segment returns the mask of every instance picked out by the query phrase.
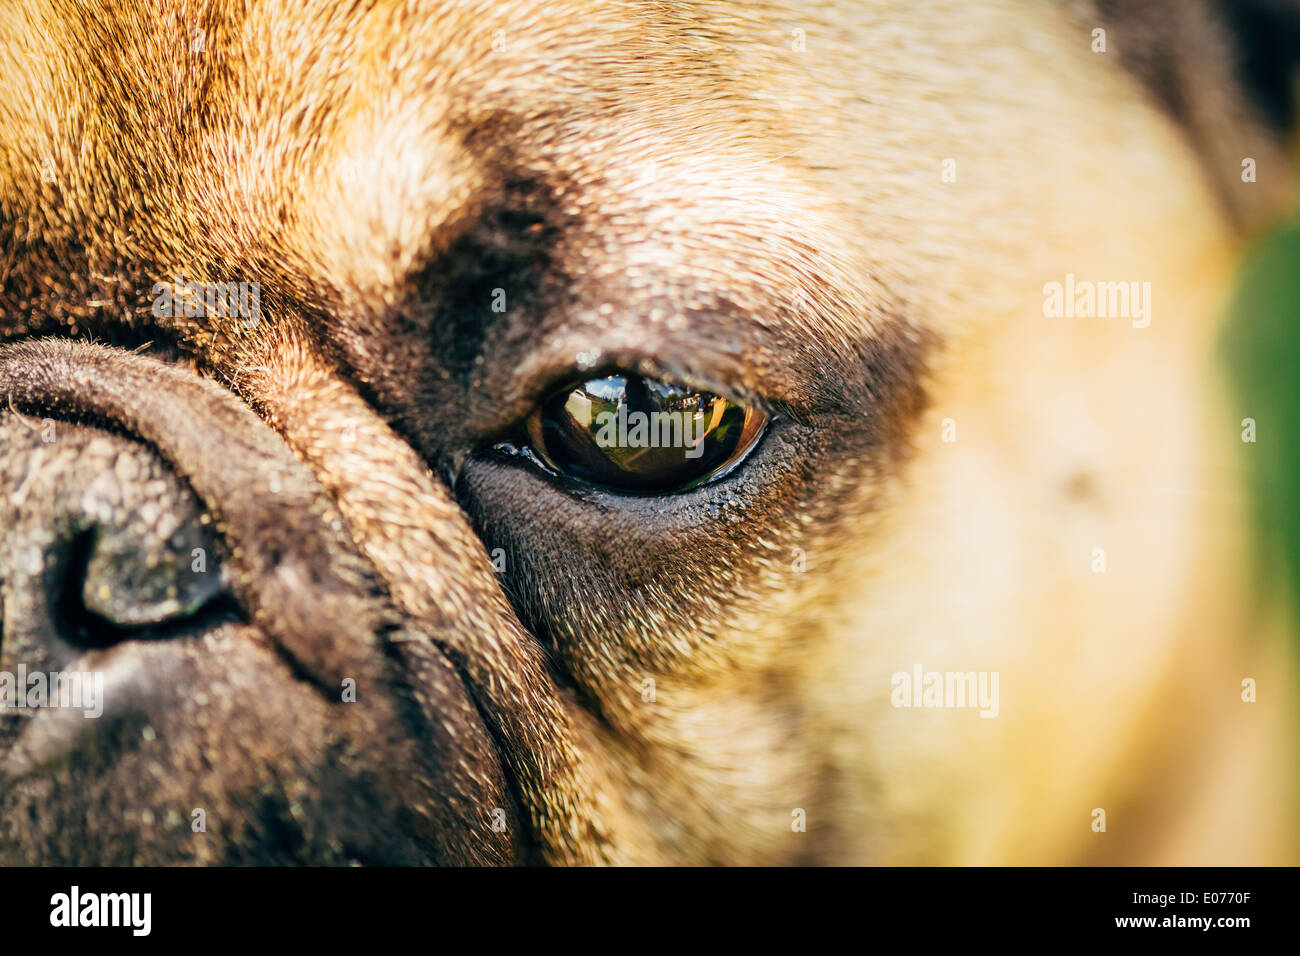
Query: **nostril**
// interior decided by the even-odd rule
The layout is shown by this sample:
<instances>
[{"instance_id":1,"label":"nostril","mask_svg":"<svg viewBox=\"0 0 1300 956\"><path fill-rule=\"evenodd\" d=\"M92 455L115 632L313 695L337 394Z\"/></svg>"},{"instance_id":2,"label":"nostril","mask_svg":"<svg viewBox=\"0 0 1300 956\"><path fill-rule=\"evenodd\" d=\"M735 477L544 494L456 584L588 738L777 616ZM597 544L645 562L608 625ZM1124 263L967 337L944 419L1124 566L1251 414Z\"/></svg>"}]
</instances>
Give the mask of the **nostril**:
<instances>
[{"instance_id":1,"label":"nostril","mask_svg":"<svg viewBox=\"0 0 1300 956\"><path fill-rule=\"evenodd\" d=\"M196 628L239 618L239 609L222 582L215 555L181 534L165 550L115 528L95 528L76 534L65 547L62 559L52 566L47 586L50 618L61 640L77 650L102 649L125 640L162 639Z\"/></svg>"},{"instance_id":2,"label":"nostril","mask_svg":"<svg viewBox=\"0 0 1300 956\"><path fill-rule=\"evenodd\" d=\"M122 626L149 626L193 614L223 591L223 583L206 516L188 501L172 502L165 496L160 500L147 500L124 516L126 524L95 527L92 545L86 550L81 602L89 611Z\"/></svg>"},{"instance_id":3,"label":"nostril","mask_svg":"<svg viewBox=\"0 0 1300 956\"><path fill-rule=\"evenodd\" d=\"M144 445L88 426L66 424L49 443L10 416L0 417L0 555L1 632L0 671L6 663L58 670L86 650L101 649L126 641L183 636L243 615L225 586L215 529L193 490Z\"/></svg>"},{"instance_id":4,"label":"nostril","mask_svg":"<svg viewBox=\"0 0 1300 956\"><path fill-rule=\"evenodd\" d=\"M83 597L87 568L94 550L95 530L88 530L76 535L67 543L61 560L51 564L47 571L48 613L55 630L68 645L80 650L106 647L117 642L94 619L93 613L86 607Z\"/></svg>"}]
</instances>

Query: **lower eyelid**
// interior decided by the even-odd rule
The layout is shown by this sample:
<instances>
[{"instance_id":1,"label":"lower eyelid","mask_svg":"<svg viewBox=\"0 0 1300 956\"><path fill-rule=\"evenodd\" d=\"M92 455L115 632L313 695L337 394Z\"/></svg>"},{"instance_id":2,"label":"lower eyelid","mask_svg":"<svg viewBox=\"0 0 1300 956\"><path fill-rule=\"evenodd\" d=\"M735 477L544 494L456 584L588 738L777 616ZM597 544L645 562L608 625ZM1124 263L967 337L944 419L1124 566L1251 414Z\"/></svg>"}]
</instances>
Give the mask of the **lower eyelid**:
<instances>
[{"instance_id":1,"label":"lower eyelid","mask_svg":"<svg viewBox=\"0 0 1300 956\"><path fill-rule=\"evenodd\" d=\"M513 460L520 461L522 466L539 473L558 488L569 491L608 496L614 499L642 500L655 499L661 500L692 495L721 484L729 478L739 473L759 452L773 432L786 425L799 424L777 416L768 416L765 420L748 447L733 460L711 473L676 489L666 491L650 492L621 489L588 482L560 473L553 468L525 442L500 441L490 446L489 452L504 461Z\"/></svg>"}]
</instances>

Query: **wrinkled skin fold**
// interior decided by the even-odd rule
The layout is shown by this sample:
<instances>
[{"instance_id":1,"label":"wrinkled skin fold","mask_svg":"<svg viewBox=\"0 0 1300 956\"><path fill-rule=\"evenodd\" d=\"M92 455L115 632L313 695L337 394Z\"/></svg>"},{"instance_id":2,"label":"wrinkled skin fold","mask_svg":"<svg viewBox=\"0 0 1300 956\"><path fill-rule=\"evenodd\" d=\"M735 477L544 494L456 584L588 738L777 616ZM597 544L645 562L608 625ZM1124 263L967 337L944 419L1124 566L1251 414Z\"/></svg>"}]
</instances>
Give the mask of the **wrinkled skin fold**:
<instances>
[{"instance_id":1,"label":"wrinkled skin fold","mask_svg":"<svg viewBox=\"0 0 1300 956\"><path fill-rule=\"evenodd\" d=\"M1238 409L1218 385L1215 338L1242 244L1290 209L1299 20L1291 3L846 0L668 3L609 0L11 0L0 5L0 671L92 673L103 677L102 715L53 706L0 714L0 863L329 864L1294 863L1295 685L1283 619L1252 596ZM760 410L765 428L738 467L674 490L574 481L523 453L535 411L564 387L619 374ZM900 706L893 682L917 669L998 676L1002 699L987 710ZM1043 289L1066 278L1150 287L1142 316L1048 316ZM186 292L256 283L256 314L236 316ZM1242 678L1259 678L1260 700L1243 705Z\"/></svg>"},{"instance_id":2,"label":"wrinkled skin fold","mask_svg":"<svg viewBox=\"0 0 1300 956\"><path fill-rule=\"evenodd\" d=\"M496 749L460 676L439 648L431 628L393 609L319 484L274 434L233 397L186 371L110 348L44 340L0 349L0 386L14 403L4 416L6 509L3 522L4 669L105 671L105 715L93 724L58 711L17 719L4 760L4 857L10 861L95 857L122 865L143 857L164 862L504 862L517 855L509 833L476 825L497 806L514 816ZM157 587L160 567L186 595L176 606L147 610L122 584L136 579ZM221 830L221 849L191 835L190 802ZM96 579L72 551L89 538L91 571L102 552L122 556ZM83 605L99 589L119 592L117 605L94 612ZM45 434L22 414L27 409L61 416ZM219 570L195 574L192 547L202 547ZM469 762L475 771L452 783L441 769L451 762ZM125 797L135 811L126 827L114 818ZM121 629L111 647L97 647L108 624ZM356 703L341 704L345 679L357 687ZM154 567L134 573L119 562L148 559ZM77 637L74 614L86 614L89 637ZM225 611L208 612L224 593L232 598Z\"/></svg>"}]
</instances>

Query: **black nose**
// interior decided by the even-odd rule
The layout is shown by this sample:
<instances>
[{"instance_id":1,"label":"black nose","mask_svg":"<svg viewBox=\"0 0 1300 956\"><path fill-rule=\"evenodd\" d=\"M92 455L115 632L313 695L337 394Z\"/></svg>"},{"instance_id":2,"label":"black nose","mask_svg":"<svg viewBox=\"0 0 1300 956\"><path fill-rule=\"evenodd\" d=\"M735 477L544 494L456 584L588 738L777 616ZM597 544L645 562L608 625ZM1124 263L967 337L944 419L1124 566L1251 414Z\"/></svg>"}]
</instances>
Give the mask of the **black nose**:
<instances>
[{"instance_id":1,"label":"black nose","mask_svg":"<svg viewBox=\"0 0 1300 956\"><path fill-rule=\"evenodd\" d=\"M0 347L0 392L23 428L34 434L48 424L19 414L56 413L70 420L110 423L148 445L215 515L228 550L224 576L249 619L291 662L297 673L332 696L342 680L381 679L383 635L395 625L392 609L381 599L371 566L355 550L342 519L321 484L271 428L227 390L182 368L124 350L47 338ZM172 505L179 493L147 477L132 504L96 501L82 486L102 479L107 487L122 479L107 467L121 458L106 453L96 458L96 474L83 467L63 495L81 495L88 526L96 535L113 534L113 542L78 541L85 528L65 523L51 539L34 526L10 539L43 542L44 549L66 559L39 568L30 545L24 549L28 564L14 564L19 574L42 576L43 593L74 593L66 586L69 559L82 555L88 580L94 580L89 602L82 586L80 599L94 622L146 619L167 608L191 606L211 589L211 582L189 576L213 573L210 560L205 571L194 571L194 551L208 540L199 507L191 497L183 519ZM28 606L34 621L52 630L59 615ZM55 438L25 438L58 447L59 422L48 422ZM70 507L50 500L46 517L58 517ZM19 474L19 498L38 492ZM159 546L139 557L141 539ZM4 451L6 462L31 459ZM131 594L121 582L144 585ZM160 563L163 552L171 556L166 569ZM107 567L111 583L99 571Z\"/></svg>"},{"instance_id":2,"label":"black nose","mask_svg":"<svg viewBox=\"0 0 1300 956\"><path fill-rule=\"evenodd\" d=\"M0 589L3 611L0 635L0 662L56 670L84 651L110 646L126 639L163 639L199 617L234 613L234 606L224 591L211 521L192 491L143 445L106 431L64 422L29 418L7 409L0 415Z\"/></svg>"},{"instance_id":3,"label":"black nose","mask_svg":"<svg viewBox=\"0 0 1300 956\"><path fill-rule=\"evenodd\" d=\"M0 862L366 862L506 861L518 856L521 831L494 742L457 668L436 642L443 625L403 616L355 545L325 487L274 431L231 393L183 368L119 350L54 339L0 346L0 668L92 675L96 700L15 717L0 710L0 821L22 821L22 827L0 827ZM207 813L209 831L190 829L195 807ZM508 818L504 831L490 825L502 807ZM217 618L228 601L234 621Z\"/></svg>"}]
</instances>

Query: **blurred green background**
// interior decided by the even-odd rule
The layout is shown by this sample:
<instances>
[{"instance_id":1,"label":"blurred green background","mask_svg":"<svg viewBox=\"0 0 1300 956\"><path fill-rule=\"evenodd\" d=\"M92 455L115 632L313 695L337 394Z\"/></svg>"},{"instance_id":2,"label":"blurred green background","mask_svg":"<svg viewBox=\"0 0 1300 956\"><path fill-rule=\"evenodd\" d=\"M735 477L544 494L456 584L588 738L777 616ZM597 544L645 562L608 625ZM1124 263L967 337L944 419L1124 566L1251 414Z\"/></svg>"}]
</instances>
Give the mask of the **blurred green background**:
<instances>
[{"instance_id":1,"label":"blurred green background","mask_svg":"<svg viewBox=\"0 0 1300 956\"><path fill-rule=\"evenodd\" d=\"M1300 222L1293 222L1258 240L1246 255L1220 345L1244 417L1255 417L1257 430L1253 454L1245 456L1251 473L1265 587L1270 592L1279 586L1291 595L1292 607L1300 607Z\"/></svg>"}]
</instances>

